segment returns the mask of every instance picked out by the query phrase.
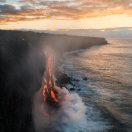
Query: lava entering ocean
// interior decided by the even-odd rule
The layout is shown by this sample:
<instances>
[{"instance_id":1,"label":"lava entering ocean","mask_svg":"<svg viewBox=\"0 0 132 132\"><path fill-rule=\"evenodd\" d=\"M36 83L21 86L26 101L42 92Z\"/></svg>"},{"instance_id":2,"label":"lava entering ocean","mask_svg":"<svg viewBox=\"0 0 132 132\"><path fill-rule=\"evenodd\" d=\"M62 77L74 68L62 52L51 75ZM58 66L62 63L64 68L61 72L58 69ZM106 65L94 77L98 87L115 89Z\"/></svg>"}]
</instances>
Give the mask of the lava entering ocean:
<instances>
[{"instance_id":1,"label":"lava entering ocean","mask_svg":"<svg viewBox=\"0 0 132 132\"><path fill-rule=\"evenodd\" d=\"M58 105L59 103L58 97L57 94L57 89L56 91L57 86L55 84L55 79L53 71L53 58L50 54L47 59L46 72L44 74L42 88L43 89L42 92L43 99L44 103L46 102L51 105Z\"/></svg>"},{"instance_id":2,"label":"lava entering ocean","mask_svg":"<svg viewBox=\"0 0 132 132\"><path fill-rule=\"evenodd\" d=\"M64 131L65 132L70 131L74 131L74 129L78 126L82 126L80 122L85 123L86 121L85 116L86 108L83 103L82 100L77 93L69 93L69 92L65 87L59 88L61 87L56 86L55 82L56 82L54 74L53 61L52 55L51 55L47 57L47 61L46 70L43 77L42 86L40 90L35 94L34 99L34 104L33 115L35 127L36 132L42 132L46 131L55 132L60 132Z\"/></svg>"},{"instance_id":3,"label":"lava entering ocean","mask_svg":"<svg viewBox=\"0 0 132 132\"><path fill-rule=\"evenodd\" d=\"M42 89L43 88L42 94L43 96L43 101L51 104L58 104L59 102L58 98L57 97L57 91L55 89L56 86L55 85L54 77L53 72L53 65L52 67L53 61L51 55L50 55L47 60L46 72L45 73L43 79Z\"/></svg>"}]
</instances>

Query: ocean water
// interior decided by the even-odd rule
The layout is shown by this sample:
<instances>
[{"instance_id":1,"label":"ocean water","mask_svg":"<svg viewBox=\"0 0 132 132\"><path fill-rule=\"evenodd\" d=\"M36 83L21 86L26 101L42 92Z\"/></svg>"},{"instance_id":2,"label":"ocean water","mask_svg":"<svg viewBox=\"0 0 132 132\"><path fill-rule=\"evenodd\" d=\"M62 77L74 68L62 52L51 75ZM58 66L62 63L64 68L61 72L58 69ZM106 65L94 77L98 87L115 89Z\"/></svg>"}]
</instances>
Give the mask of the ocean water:
<instances>
[{"instance_id":1,"label":"ocean water","mask_svg":"<svg viewBox=\"0 0 132 132\"><path fill-rule=\"evenodd\" d=\"M72 81L73 85L67 85L67 88L73 88L77 89L73 92L77 92L82 99L87 109L85 115L88 122L83 126L81 126L81 132L126 132L124 131L132 132L132 39L108 39L109 44L100 46L96 46L89 49L74 51L75 52L65 53L62 64L59 68L62 71L66 73L74 79ZM75 132L78 130L79 132L79 128L76 128Z\"/></svg>"}]
</instances>

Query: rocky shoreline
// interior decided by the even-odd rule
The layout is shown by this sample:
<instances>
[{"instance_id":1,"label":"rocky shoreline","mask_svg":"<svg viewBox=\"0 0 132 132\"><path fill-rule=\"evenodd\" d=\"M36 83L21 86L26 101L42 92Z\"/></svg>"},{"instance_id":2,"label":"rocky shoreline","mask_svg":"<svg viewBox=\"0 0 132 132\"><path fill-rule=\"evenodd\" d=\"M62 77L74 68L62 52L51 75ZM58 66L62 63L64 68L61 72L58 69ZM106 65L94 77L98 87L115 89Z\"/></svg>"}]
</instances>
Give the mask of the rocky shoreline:
<instances>
[{"instance_id":1,"label":"rocky shoreline","mask_svg":"<svg viewBox=\"0 0 132 132\"><path fill-rule=\"evenodd\" d=\"M118 131L123 132L127 132L123 123L122 123L112 115L112 113L107 109L103 106L100 105L95 102L92 102L92 104L94 104L97 109L99 109L102 113L103 117L109 120L113 125L112 127L108 132ZM60 88L64 87L70 92L75 92L79 93L77 92L81 91L81 89L76 87L74 83L72 83L72 81L77 82L81 81L76 79L75 79L69 76L65 73L63 73L59 71L56 77L57 79L57 86L61 87ZM82 79L83 81L87 81L88 79L87 77L83 77ZM68 84L70 84L70 87L67 87ZM90 101L89 103L91 103Z\"/></svg>"}]
</instances>

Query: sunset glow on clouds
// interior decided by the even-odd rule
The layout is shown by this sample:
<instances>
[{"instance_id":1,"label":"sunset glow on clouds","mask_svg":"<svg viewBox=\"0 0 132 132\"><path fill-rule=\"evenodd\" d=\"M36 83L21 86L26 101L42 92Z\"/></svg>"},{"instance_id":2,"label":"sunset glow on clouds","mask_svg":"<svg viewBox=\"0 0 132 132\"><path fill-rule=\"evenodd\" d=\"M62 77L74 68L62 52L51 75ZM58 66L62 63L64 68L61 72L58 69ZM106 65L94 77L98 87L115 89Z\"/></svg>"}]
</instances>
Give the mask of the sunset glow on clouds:
<instances>
[{"instance_id":1,"label":"sunset glow on clouds","mask_svg":"<svg viewBox=\"0 0 132 132\"><path fill-rule=\"evenodd\" d=\"M40 24L44 24L43 29L81 28L80 25L79 26L76 26L74 25L76 21L76 23L80 24L80 20L82 24L82 27L83 27L84 24L86 24L86 27L85 28L93 28L93 26L91 21L95 24L94 20L98 19L98 20L104 21L104 25L108 25L106 23L110 21L108 19L113 19L113 22L116 21L117 18L115 18L119 16L119 19L120 22L114 23L118 25L115 25L115 27L124 27L124 26L129 26L132 27L132 0L2 0L0 1L0 28L11 28L12 27L12 24L14 28L18 28L17 25L19 26L19 28L32 28L32 27L29 26L33 25L34 22L34 26L37 21L37 23L40 22ZM95 25L95 28L103 28L103 25L97 26ZM108 24L109 26L108 27L113 27L114 26L113 24L111 26ZM60 23L61 26L58 26L58 23ZM126 21L120 18L122 18L126 19ZM37 25L34 27L33 28L37 28ZM43 27L41 25L39 29ZM104 26L104 28L107 28L107 26ZM47 25L49 25L48 28ZM107 18L107 20L105 20ZM82 22L83 20L84 22ZM124 21L123 23L122 21ZM101 22L103 24L103 22ZM31 25L29 23L31 23ZM90 24L89 26L88 24Z\"/></svg>"}]
</instances>

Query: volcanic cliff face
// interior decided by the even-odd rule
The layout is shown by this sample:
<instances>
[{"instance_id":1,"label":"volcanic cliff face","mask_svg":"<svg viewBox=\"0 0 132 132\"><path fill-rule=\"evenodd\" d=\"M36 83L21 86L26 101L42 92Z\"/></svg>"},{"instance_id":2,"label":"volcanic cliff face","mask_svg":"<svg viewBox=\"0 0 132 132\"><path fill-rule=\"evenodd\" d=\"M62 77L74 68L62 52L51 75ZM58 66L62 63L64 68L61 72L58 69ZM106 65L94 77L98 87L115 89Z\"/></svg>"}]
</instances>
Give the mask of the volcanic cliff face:
<instances>
[{"instance_id":1,"label":"volcanic cliff face","mask_svg":"<svg viewBox=\"0 0 132 132\"><path fill-rule=\"evenodd\" d=\"M55 35L43 33L26 32L16 31L5 31L1 30L0 33L0 89L0 98L1 96L0 105L1 110L0 115L2 124L0 126L0 131L18 132L30 132L34 132L34 125L32 119L32 99L36 91L41 87L42 83L42 76L45 69L45 58L43 53L45 46L49 46L55 51L60 54L64 52L64 51L68 51L87 48L94 45L102 45L107 43L105 39L103 38L80 37L73 36L59 35Z\"/></svg>"},{"instance_id":2,"label":"volcanic cliff face","mask_svg":"<svg viewBox=\"0 0 132 132\"><path fill-rule=\"evenodd\" d=\"M104 38L88 37L77 36L61 35L52 34L44 33L39 33L28 31L30 32L18 31L5 31L1 30L0 33L0 40L1 44L7 44L12 42L10 41L18 41L22 43L27 43L34 46L34 48L39 48L37 47L46 45L51 46L54 50L59 51L61 52L74 50L81 49L89 48L90 46L99 45L107 44L107 42Z\"/></svg>"}]
</instances>

